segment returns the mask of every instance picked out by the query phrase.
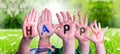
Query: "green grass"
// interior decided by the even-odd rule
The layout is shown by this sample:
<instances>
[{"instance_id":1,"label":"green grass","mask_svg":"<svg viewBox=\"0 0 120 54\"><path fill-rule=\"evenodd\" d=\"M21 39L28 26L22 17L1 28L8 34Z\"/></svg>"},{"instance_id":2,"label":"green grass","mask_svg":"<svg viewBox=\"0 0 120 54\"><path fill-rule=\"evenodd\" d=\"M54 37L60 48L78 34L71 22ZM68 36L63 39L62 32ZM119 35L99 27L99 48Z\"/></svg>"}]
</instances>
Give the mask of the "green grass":
<instances>
[{"instance_id":1,"label":"green grass","mask_svg":"<svg viewBox=\"0 0 120 54\"><path fill-rule=\"evenodd\" d=\"M0 54L15 54L18 48L20 41L22 37L22 33L21 29L0 29ZM105 34L105 46L107 53L108 54L120 54L120 29L108 29L108 30ZM60 47L58 48L62 47L62 41L59 37L54 34L51 38L51 43L57 47ZM37 48L38 44L39 37L38 36L34 39L33 40L31 44L31 48ZM93 43L91 41L90 46L92 49L92 53L95 54L95 48ZM77 40L75 40L76 46L77 49L78 44Z\"/></svg>"}]
</instances>

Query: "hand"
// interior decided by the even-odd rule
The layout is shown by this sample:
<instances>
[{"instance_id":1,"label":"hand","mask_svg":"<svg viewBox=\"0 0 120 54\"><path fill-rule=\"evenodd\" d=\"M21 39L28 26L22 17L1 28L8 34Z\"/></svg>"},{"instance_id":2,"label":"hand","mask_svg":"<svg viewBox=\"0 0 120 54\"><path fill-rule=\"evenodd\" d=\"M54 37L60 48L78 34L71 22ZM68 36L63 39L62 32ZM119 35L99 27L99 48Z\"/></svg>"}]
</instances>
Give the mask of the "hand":
<instances>
[{"instance_id":1,"label":"hand","mask_svg":"<svg viewBox=\"0 0 120 54\"><path fill-rule=\"evenodd\" d=\"M93 33L92 37L88 36L85 37L87 38L96 44L99 43L104 43L104 33L107 31L108 27L106 27L102 32L101 28L101 24L99 22L97 26L96 20L95 19L94 23L91 24L91 28L93 32ZM95 25L95 29L94 27Z\"/></svg>"},{"instance_id":2,"label":"hand","mask_svg":"<svg viewBox=\"0 0 120 54\"><path fill-rule=\"evenodd\" d=\"M29 14L25 17L25 19L22 29L23 33L23 37L25 37L27 39L32 39L38 34L37 30L38 18L38 12L34 9L32 10L31 10Z\"/></svg>"},{"instance_id":3,"label":"hand","mask_svg":"<svg viewBox=\"0 0 120 54\"><path fill-rule=\"evenodd\" d=\"M89 43L88 39L85 38L85 36L89 36L90 34L90 29L88 25L88 17L89 16L85 15L84 23L83 24L82 17L81 18L80 13L78 13L78 18L79 16L80 23L77 22L77 27L75 37L78 39L79 43L79 48L82 54L89 54Z\"/></svg>"},{"instance_id":4,"label":"hand","mask_svg":"<svg viewBox=\"0 0 120 54\"><path fill-rule=\"evenodd\" d=\"M58 26L53 24L52 23L52 18L50 10L49 10L46 8L47 9L43 10L39 20L38 29L39 34L41 38L50 38L50 36L54 33Z\"/></svg>"},{"instance_id":5,"label":"hand","mask_svg":"<svg viewBox=\"0 0 120 54\"><path fill-rule=\"evenodd\" d=\"M57 31L56 29L56 33L61 39L62 37L63 43L63 54L74 54L75 50L74 43L75 29L76 20L75 16L72 22L72 20L69 12L66 12L66 15L64 12L60 12L60 13L62 16L62 17L57 13L56 15L58 19L59 23L59 27Z\"/></svg>"},{"instance_id":6,"label":"hand","mask_svg":"<svg viewBox=\"0 0 120 54\"><path fill-rule=\"evenodd\" d=\"M102 32L101 27L100 23L99 22L97 26L96 19L95 22L91 24L91 28L93 32L93 33L92 37L88 36L86 36L86 38L92 41L93 42L94 42L96 49L96 54L106 54L106 51L104 45L104 33L107 31L108 27L106 27ZM95 27L95 28L94 29L94 27Z\"/></svg>"},{"instance_id":7,"label":"hand","mask_svg":"<svg viewBox=\"0 0 120 54\"><path fill-rule=\"evenodd\" d=\"M61 38L64 40L71 40L72 39L73 41L75 34L75 28L76 18L74 16L73 22L71 18L72 18L69 12L66 12L66 15L64 12L60 12L60 13L62 16L62 17L57 13L56 15L58 19L59 23L59 28L60 29L56 30L56 34ZM66 27L67 27L67 28L66 29Z\"/></svg>"},{"instance_id":8,"label":"hand","mask_svg":"<svg viewBox=\"0 0 120 54\"><path fill-rule=\"evenodd\" d=\"M80 13L78 13L79 19L80 19L80 23L77 23L77 27L76 31L77 29L75 36L80 42L88 41L87 42L89 41L85 38L85 36L89 36L90 35L89 32L90 34L90 29L88 25L87 27L88 23L88 18L86 14L84 21L84 22L83 24L82 17L81 18Z\"/></svg>"},{"instance_id":9,"label":"hand","mask_svg":"<svg viewBox=\"0 0 120 54\"><path fill-rule=\"evenodd\" d=\"M30 43L31 43L33 38L38 34L37 30L38 16L38 12L34 9L32 10L31 10L29 14L25 17L25 21L24 21L22 29L23 33L23 38L22 38L18 49L17 54L28 54L30 50Z\"/></svg>"},{"instance_id":10,"label":"hand","mask_svg":"<svg viewBox=\"0 0 120 54\"><path fill-rule=\"evenodd\" d=\"M49 11L46 7L45 10L43 10L41 15L39 19L38 27L36 28L38 28L39 36L40 36L38 48L47 48L53 51L55 51L51 49L53 49L50 43L50 38L57 28L59 26L52 24L52 16L50 10ZM42 54L48 54L48 51L44 51L46 52L42 52ZM40 52L40 54L41 54L41 53Z\"/></svg>"}]
</instances>

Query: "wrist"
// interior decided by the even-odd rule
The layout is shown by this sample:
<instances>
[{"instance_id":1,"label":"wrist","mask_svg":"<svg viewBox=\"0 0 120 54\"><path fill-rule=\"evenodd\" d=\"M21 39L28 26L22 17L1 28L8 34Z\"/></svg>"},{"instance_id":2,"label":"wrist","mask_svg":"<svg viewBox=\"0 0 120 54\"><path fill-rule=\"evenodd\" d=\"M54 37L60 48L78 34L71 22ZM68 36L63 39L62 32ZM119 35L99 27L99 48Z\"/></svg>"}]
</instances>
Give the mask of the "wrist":
<instances>
[{"instance_id":1,"label":"wrist","mask_svg":"<svg viewBox=\"0 0 120 54\"><path fill-rule=\"evenodd\" d=\"M67 43L65 44L70 43L74 42L74 40L63 40L63 43Z\"/></svg>"},{"instance_id":2,"label":"wrist","mask_svg":"<svg viewBox=\"0 0 120 54\"><path fill-rule=\"evenodd\" d=\"M63 50L64 54L74 54L75 50L75 45L74 40L69 40L71 41L63 41Z\"/></svg>"},{"instance_id":3,"label":"wrist","mask_svg":"<svg viewBox=\"0 0 120 54\"><path fill-rule=\"evenodd\" d=\"M89 41L84 41L80 42L79 40L79 44L82 48L83 47L89 46Z\"/></svg>"},{"instance_id":4,"label":"wrist","mask_svg":"<svg viewBox=\"0 0 120 54\"><path fill-rule=\"evenodd\" d=\"M84 37L80 38L77 38L79 42L79 44L83 44L84 45L89 44L89 40Z\"/></svg>"},{"instance_id":5,"label":"wrist","mask_svg":"<svg viewBox=\"0 0 120 54\"><path fill-rule=\"evenodd\" d=\"M104 48L104 43L97 43L95 44L96 48L96 53L98 54L103 53L101 54L106 54L105 47Z\"/></svg>"},{"instance_id":6,"label":"wrist","mask_svg":"<svg viewBox=\"0 0 120 54\"><path fill-rule=\"evenodd\" d=\"M18 50L17 54L27 54L28 53L30 48L30 44L32 40L30 39L28 39L24 37L22 37Z\"/></svg>"},{"instance_id":7,"label":"wrist","mask_svg":"<svg viewBox=\"0 0 120 54\"><path fill-rule=\"evenodd\" d=\"M89 54L89 41L79 41L79 50L80 50L82 54Z\"/></svg>"},{"instance_id":8,"label":"wrist","mask_svg":"<svg viewBox=\"0 0 120 54\"><path fill-rule=\"evenodd\" d=\"M50 38L40 38L40 39L39 43L41 41L42 42L50 44Z\"/></svg>"},{"instance_id":9,"label":"wrist","mask_svg":"<svg viewBox=\"0 0 120 54\"><path fill-rule=\"evenodd\" d=\"M63 40L63 47L67 47L68 48L72 46L74 46L74 40L66 41Z\"/></svg>"},{"instance_id":10,"label":"wrist","mask_svg":"<svg viewBox=\"0 0 120 54\"><path fill-rule=\"evenodd\" d=\"M63 38L62 37L63 42L73 42L74 41L74 37L70 37L66 36Z\"/></svg>"},{"instance_id":11,"label":"wrist","mask_svg":"<svg viewBox=\"0 0 120 54\"><path fill-rule=\"evenodd\" d=\"M103 48L104 47L104 43L95 43L96 48L101 48L102 47Z\"/></svg>"},{"instance_id":12,"label":"wrist","mask_svg":"<svg viewBox=\"0 0 120 54\"><path fill-rule=\"evenodd\" d=\"M49 39L41 38L40 39L39 43L38 48L43 49L47 49L45 50L46 52L49 48L53 53L54 49L54 47L53 49L51 43L50 45L50 40Z\"/></svg>"},{"instance_id":13,"label":"wrist","mask_svg":"<svg viewBox=\"0 0 120 54\"><path fill-rule=\"evenodd\" d=\"M27 39L23 37L22 36L21 44L25 44L23 45L28 47L29 45L30 47L30 43L33 41L31 39Z\"/></svg>"},{"instance_id":14,"label":"wrist","mask_svg":"<svg viewBox=\"0 0 120 54\"><path fill-rule=\"evenodd\" d=\"M64 44L65 43L69 43L74 42L74 39L63 39Z\"/></svg>"},{"instance_id":15,"label":"wrist","mask_svg":"<svg viewBox=\"0 0 120 54\"><path fill-rule=\"evenodd\" d=\"M32 41L33 38L24 37L23 35L22 40L27 41Z\"/></svg>"}]
</instances>

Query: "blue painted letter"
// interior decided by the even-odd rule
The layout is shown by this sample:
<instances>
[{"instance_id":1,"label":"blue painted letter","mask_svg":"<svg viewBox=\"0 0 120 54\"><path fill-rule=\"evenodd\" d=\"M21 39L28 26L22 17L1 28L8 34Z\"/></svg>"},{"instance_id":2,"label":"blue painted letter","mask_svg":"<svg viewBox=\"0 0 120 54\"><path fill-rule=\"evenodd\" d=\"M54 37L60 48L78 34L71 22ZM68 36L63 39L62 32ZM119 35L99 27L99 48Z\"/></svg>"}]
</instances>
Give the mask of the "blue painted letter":
<instances>
[{"instance_id":1,"label":"blue painted letter","mask_svg":"<svg viewBox=\"0 0 120 54\"><path fill-rule=\"evenodd\" d=\"M43 25L41 34L42 36L44 32L48 32L49 34L49 32L48 28L44 25Z\"/></svg>"}]
</instances>

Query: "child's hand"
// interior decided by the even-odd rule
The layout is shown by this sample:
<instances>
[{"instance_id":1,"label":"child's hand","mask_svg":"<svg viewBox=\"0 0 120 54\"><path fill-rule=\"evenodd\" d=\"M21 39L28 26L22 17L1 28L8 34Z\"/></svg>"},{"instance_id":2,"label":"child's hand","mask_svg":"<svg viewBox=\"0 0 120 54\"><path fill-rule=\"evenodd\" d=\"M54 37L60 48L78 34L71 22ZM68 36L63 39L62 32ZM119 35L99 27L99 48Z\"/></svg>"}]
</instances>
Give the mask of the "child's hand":
<instances>
[{"instance_id":1,"label":"child's hand","mask_svg":"<svg viewBox=\"0 0 120 54\"><path fill-rule=\"evenodd\" d=\"M82 16L81 18L80 13L78 13L78 18L79 16L80 23L77 22L77 27L75 37L78 39L79 43L79 48L82 54L89 54L89 43L88 39L85 38L85 36L89 36L90 34L90 28L88 26L88 18L86 14L84 21L84 24L82 18Z\"/></svg>"},{"instance_id":2,"label":"child's hand","mask_svg":"<svg viewBox=\"0 0 120 54\"><path fill-rule=\"evenodd\" d=\"M46 8L47 9L43 10L39 20L38 27L38 31L41 38L50 38L50 37L55 31L58 26L53 24L52 23L52 18L50 10L49 10Z\"/></svg>"},{"instance_id":3,"label":"child's hand","mask_svg":"<svg viewBox=\"0 0 120 54\"><path fill-rule=\"evenodd\" d=\"M32 39L38 34L37 30L38 18L38 12L34 9L32 10L31 10L29 14L25 17L25 19L22 30L23 32L23 37L25 37L27 39Z\"/></svg>"},{"instance_id":4,"label":"child's hand","mask_svg":"<svg viewBox=\"0 0 120 54\"><path fill-rule=\"evenodd\" d=\"M62 37L63 43L63 54L74 54L75 50L74 43L75 29L76 18L74 16L73 22L71 18L72 18L70 15L70 13L66 12L66 15L64 12L60 12L62 16L62 17L57 13L56 15L58 19L59 23L59 27L57 31L56 29L56 33L61 39Z\"/></svg>"},{"instance_id":5,"label":"child's hand","mask_svg":"<svg viewBox=\"0 0 120 54\"><path fill-rule=\"evenodd\" d=\"M99 43L104 43L104 34L107 30L108 27L106 27L102 32L101 27L100 23L99 22L97 26L96 19L95 22L91 24L91 28L93 32L93 33L92 37L88 36L87 37L87 38L96 44ZM95 25L95 29L94 27Z\"/></svg>"},{"instance_id":6,"label":"child's hand","mask_svg":"<svg viewBox=\"0 0 120 54\"><path fill-rule=\"evenodd\" d=\"M37 29L38 29L39 36L40 36L38 48L46 48L51 50L54 51L54 50L51 45L50 42L50 38L57 28L59 26L52 24L52 16L50 10L49 11L46 7L42 12L41 16L40 16ZM39 53L42 54L48 54L48 50L44 52Z\"/></svg>"},{"instance_id":7,"label":"child's hand","mask_svg":"<svg viewBox=\"0 0 120 54\"><path fill-rule=\"evenodd\" d=\"M92 37L88 36L85 37L87 38L93 42L94 42L96 49L96 54L106 54L105 48L104 45L104 33L107 31L108 27L106 27L102 32L101 27L100 23L99 22L97 26L96 20L92 25L91 23L91 28L93 32L93 33ZM95 29L94 27L95 25Z\"/></svg>"},{"instance_id":8,"label":"child's hand","mask_svg":"<svg viewBox=\"0 0 120 54\"><path fill-rule=\"evenodd\" d=\"M88 25L88 18L86 14L84 21L84 22L83 24L82 17L81 18L80 13L78 13L78 15L80 19L80 23L77 23L77 27L76 31L77 29L75 36L78 40L82 42L87 41L88 43L88 41L85 37L85 36L89 36L90 30L90 29Z\"/></svg>"},{"instance_id":9,"label":"child's hand","mask_svg":"<svg viewBox=\"0 0 120 54\"><path fill-rule=\"evenodd\" d=\"M38 12L37 11L33 9L34 10L31 10L29 14L25 17L25 20L22 28L23 34L23 38L22 38L18 49L17 54L28 54L30 50L30 44L33 38L36 37L37 33L38 34L37 30L38 16Z\"/></svg>"},{"instance_id":10,"label":"child's hand","mask_svg":"<svg viewBox=\"0 0 120 54\"><path fill-rule=\"evenodd\" d=\"M66 15L64 12L60 12L60 13L62 16L62 17L57 13L56 15L58 19L59 23L59 27L57 31L56 29L56 34L65 41L66 40L74 40L75 32L75 25L76 19L74 17L73 22L71 18L72 18L69 12L66 12Z\"/></svg>"}]
</instances>

